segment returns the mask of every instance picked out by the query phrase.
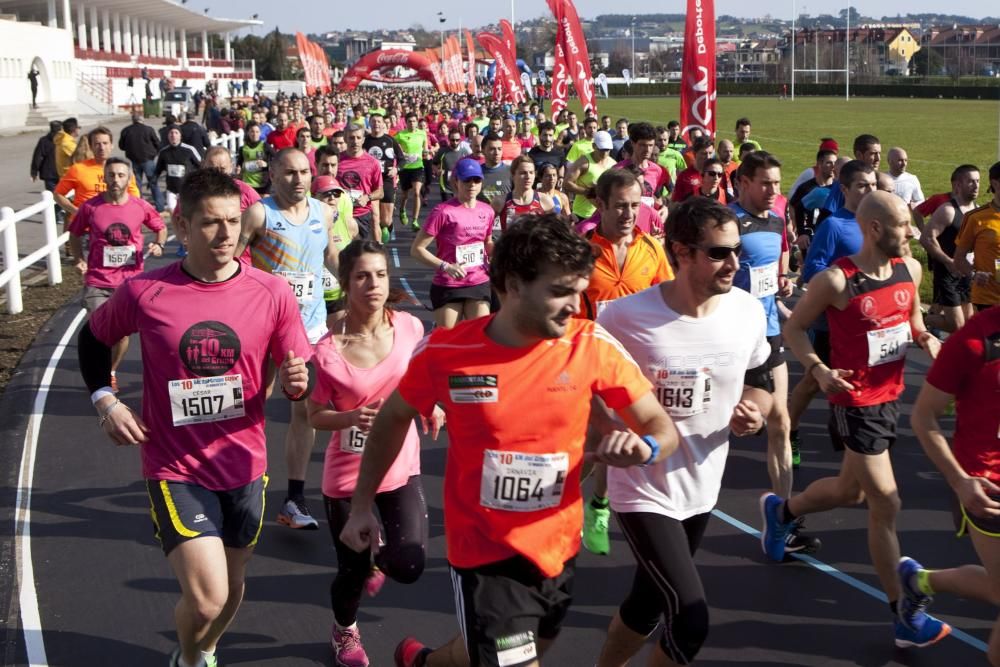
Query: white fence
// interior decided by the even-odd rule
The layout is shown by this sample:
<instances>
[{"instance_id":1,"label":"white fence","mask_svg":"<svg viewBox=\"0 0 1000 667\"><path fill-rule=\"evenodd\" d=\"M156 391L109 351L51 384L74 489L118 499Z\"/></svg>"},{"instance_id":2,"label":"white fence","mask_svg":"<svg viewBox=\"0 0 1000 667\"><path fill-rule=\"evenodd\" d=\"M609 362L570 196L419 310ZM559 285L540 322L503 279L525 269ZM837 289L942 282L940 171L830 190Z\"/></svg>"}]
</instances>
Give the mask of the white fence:
<instances>
[{"instance_id":1,"label":"white fence","mask_svg":"<svg viewBox=\"0 0 1000 667\"><path fill-rule=\"evenodd\" d=\"M242 146L244 142L244 131L242 128L224 135L216 136L210 140L211 146L226 146L234 160L239 150Z\"/></svg>"},{"instance_id":2,"label":"white fence","mask_svg":"<svg viewBox=\"0 0 1000 667\"><path fill-rule=\"evenodd\" d=\"M60 248L68 241L69 233L58 234L54 199L51 192L43 191L39 202L17 212L10 207L0 207L0 235L2 235L3 261L3 269L0 273L0 288L6 287L7 309L8 314L17 314L23 310L21 278L21 272L43 258L47 259L48 285L54 285L62 282L62 268L60 254ZM46 244L23 259L19 259L17 236L17 223L40 212L43 214L43 225Z\"/></svg>"}]
</instances>

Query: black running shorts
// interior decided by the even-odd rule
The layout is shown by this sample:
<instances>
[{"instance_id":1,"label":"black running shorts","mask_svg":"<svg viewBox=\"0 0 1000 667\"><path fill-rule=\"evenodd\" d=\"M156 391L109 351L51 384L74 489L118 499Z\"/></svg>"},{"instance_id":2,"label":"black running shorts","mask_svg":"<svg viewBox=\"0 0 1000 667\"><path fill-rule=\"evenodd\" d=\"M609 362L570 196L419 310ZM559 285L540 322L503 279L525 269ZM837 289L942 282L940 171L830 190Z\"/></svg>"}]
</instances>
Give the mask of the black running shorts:
<instances>
[{"instance_id":1,"label":"black running shorts","mask_svg":"<svg viewBox=\"0 0 1000 667\"><path fill-rule=\"evenodd\" d=\"M575 557L565 562L563 571L556 577L546 578L533 563L520 555L501 561L470 569L451 568L458 620L469 654L471 667L518 667L530 664L539 657L536 639L552 640L557 636L570 605L575 571Z\"/></svg>"},{"instance_id":2,"label":"black running shorts","mask_svg":"<svg viewBox=\"0 0 1000 667\"><path fill-rule=\"evenodd\" d=\"M243 548L255 546L262 527L267 479L264 475L247 485L226 491L214 491L192 484L162 480L146 480L156 538L160 541L164 553L168 554L182 542L203 537L220 537L226 547Z\"/></svg>"},{"instance_id":3,"label":"black running shorts","mask_svg":"<svg viewBox=\"0 0 1000 667\"><path fill-rule=\"evenodd\" d=\"M864 407L831 405L831 414L828 426L830 436L835 450L841 451L845 448L864 455L878 455L890 448L895 442L899 409L897 400Z\"/></svg>"}]
</instances>

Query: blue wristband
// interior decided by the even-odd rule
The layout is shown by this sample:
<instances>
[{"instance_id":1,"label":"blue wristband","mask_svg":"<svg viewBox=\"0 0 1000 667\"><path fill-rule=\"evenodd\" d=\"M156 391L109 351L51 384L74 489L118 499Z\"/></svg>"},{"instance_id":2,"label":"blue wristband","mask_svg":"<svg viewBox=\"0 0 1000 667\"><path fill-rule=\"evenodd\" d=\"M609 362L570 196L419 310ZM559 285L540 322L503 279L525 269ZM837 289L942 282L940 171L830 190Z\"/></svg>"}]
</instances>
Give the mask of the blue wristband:
<instances>
[{"instance_id":1,"label":"blue wristband","mask_svg":"<svg viewBox=\"0 0 1000 667\"><path fill-rule=\"evenodd\" d=\"M641 465L645 467L649 465L655 461L659 455L661 449L660 445L654 437L650 435L645 435L640 438L650 447L651 451L650 457Z\"/></svg>"}]
</instances>

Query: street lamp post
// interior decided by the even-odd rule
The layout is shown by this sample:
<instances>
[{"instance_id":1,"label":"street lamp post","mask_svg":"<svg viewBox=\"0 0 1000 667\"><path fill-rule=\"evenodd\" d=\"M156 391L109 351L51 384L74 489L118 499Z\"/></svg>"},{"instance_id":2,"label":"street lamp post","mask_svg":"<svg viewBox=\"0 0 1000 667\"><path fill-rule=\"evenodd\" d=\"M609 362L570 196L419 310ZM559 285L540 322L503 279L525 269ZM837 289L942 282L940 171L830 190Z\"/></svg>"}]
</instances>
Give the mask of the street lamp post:
<instances>
[{"instance_id":1,"label":"street lamp post","mask_svg":"<svg viewBox=\"0 0 1000 667\"><path fill-rule=\"evenodd\" d=\"M636 18L634 15L631 20L631 28L632 50L632 76L634 79L637 75L636 68L636 59L635 36L635 24Z\"/></svg>"}]
</instances>

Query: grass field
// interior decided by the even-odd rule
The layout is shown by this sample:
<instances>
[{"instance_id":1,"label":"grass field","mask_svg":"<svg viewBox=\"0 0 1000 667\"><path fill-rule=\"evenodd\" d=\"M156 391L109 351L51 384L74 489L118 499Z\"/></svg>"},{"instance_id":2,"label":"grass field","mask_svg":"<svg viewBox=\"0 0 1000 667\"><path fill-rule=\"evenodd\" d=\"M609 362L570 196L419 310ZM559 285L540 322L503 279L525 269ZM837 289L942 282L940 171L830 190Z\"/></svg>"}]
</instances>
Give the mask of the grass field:
<instances>
[{"instance_id":1,"label":"grass field","mask_svg":"<svg viewBox=\"0 0 1000 667\"><path fill-rule=\"evenodd\" d=\"M882 170L887 170L886 155L890 147L900 146L907 150L910 160L909 170L920 178L926 195L950 190L949 177L953 168L963 163L976 164L984 171L998 159L998 119L1000 107L996 101L946 100L895 98L821 98L799 97L794 101L760 97L725 97L718 100L718 137L733 139L735 119L744 116L751 118L754 138L784 162L783 175L787 188L804 168L813 165L820 137L831 136L839 142L842 154L850 155L853 138L863 132L879 136L883 149ZM679 97L629 98L599 99L598 106L601 114L662 124L679 117ZM987 200L985 181L981 199Z\"/></svg>"},{"instance_id":2,"label":"grass field","mask_svg":"<svg viewBox=\"0 0 1000 667\"><path fill-rule=\"evenodd\" d=\"M841 146L841 154L850 156L854 137L865 132L879 137L883 150L881 170L887 171L887 153L892 146L900 146L906 150L910 160L908 170L919 177L925 196L950 191L950 174L955 167L964 163L976 164L983 171L980 204L989 200L986 171L998 158L998 126L1000 122L1000 107L996 101L948 100L898 98L855 98L849 101L839 98L799 97L794 101L760 97L725 97L718 100L718 137L733 139L736 119L745 116L752 121L752 136L783 161L783 190L787 195L787 189L802 170L814 164L820 137L834 137ZM600 114L608 114L614 119L625 117L632 121L645 120L658 125L679 117L679 97L600 98L598 105ZM920 291L923 303L930 303L931 278L926 270ZM914 256L926 265L926 254L915 240L912 244ZM571 107L580 113L580 104L575 100Z\"/></svg>"}]
</instances>

